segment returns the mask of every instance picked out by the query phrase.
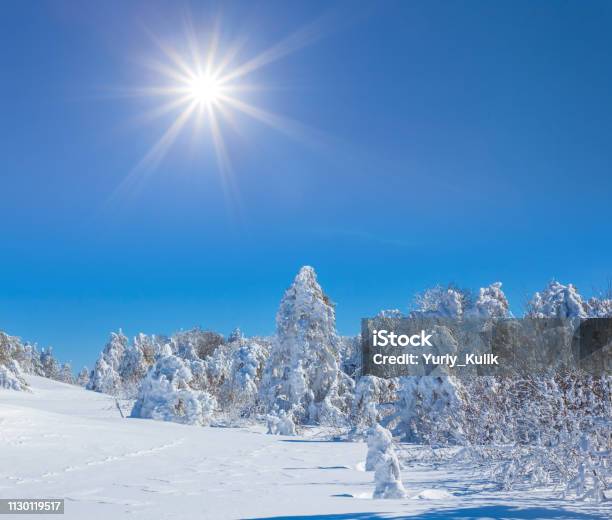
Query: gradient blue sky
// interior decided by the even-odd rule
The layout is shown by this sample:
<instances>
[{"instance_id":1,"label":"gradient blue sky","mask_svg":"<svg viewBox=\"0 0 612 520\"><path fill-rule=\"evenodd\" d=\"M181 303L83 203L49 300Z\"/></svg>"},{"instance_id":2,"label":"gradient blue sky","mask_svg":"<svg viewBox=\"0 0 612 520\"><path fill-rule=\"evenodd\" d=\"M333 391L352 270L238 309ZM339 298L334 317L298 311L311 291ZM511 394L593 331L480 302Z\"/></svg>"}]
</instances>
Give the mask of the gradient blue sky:
<instances>
[{"instance_id":1,"label":"gradient blue sky","mask_svg":"<svg viewBox=\"0 0 612 520\"><path fill-rule=\"evenodd\" d=\"M438 283L453 282L474 289L500 279L517 313L529 296L553 278L575 283L584 294L606 285L611 275L612 60L612 5L608 2L285 2L191 3L188 10L173 2L136 1L4 2L0 19L0 153L0 329L45 346L53 345L60 359L91 366L112 329L166 333L199 325L226 333L238 325L249 335L273 332L275 312L282 293L302 264L313 264L325 289L337 304L337 323L341 333L357 333L360 318L384 308L407 308L416 292ZM208 138L196 140L188 127L159 167L139 180L139 190L125 190L113 198L119 185L169 124L169 118L135 126L132 120L155 106L154 100L111 96L112 88L142 85L154 80L140 61L160 54L149 33L180 47L186 11L203 32L220 13L223 44L247 36L244 58L249 58L316 20L316 41L257 71L248 79L271 88L247 94L251 102L308 126L312 130L292 138L243 116L236 116L236 129L224 128L238 195L228 203Z\"/></svg>"}]
</instances>

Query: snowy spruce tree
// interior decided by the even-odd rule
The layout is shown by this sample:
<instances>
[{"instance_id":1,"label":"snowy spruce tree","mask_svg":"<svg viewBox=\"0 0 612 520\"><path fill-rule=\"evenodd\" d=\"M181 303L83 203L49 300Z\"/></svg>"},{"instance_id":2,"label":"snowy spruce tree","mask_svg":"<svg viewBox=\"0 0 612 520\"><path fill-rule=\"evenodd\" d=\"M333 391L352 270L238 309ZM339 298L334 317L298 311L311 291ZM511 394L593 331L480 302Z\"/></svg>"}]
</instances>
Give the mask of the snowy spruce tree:
<instances>
[{"instance_id":1,"label":"snowy spruce tree","mask_svg":"<svg viewBox=\"0 0 612 520\"><path fill-rule=\"evenodd\" d=\"M96 363L87 388L91 390L112 395L120 395L122 390L122 382L120 374L120 368L123 357L128 344L128 338L120 331L117 333L112 333L109 341L106 345Z\"/></svg>"},{"instance_id":2,"label":"snowy spruce tree","mask_svg":"<svg viewBox=\"0 0 612 520\"><path fill-rule=\"evenodd\" d=\"M74 384L75 380L73 375L71 365L68 363L64 363L59 370L59 374L58 381L68 384Z\"/></svg>"},{"instance_id":3,"label":"snowy spruce tree","mask_svg":"<svg viewBox=\"0 0 612 520\"><path fill-rule=\"evenodd\" d=\"M81 387L86 388L88 385L90 377L90 374L88 369L85 365L79 373L76 380L76 384Z\"/></svg>"},{"instance_id":4,"label":"snowy spruce tree","mask_svg":"<svg viewBox=\"0 0 612 520\"><path fill-rule=\"evenodd\" d=\"M27 388L27 384L23 377L22 369L17 359L17 355L20 349L20 341L16 338L8 335L0 331L0 389L23 390Z\"/></svg>"},{"instance_id":5,"label":"snowy spruce tree","mask_svg":"<svg viewBox=\"0 0 612 520\"><path fill-rule=\"evenodd\" d=\"M135 337L133 342L125 347L119 364L118 373L120 377L122 396L129 398L136 398L141 382L156 359L156 346L153 338L141 333Z\"/></svg>"},{"instance_id":6,"label":"snowy spruce tree","mask_svg":"<svg viewBox=\"0 0 612 520\"><path fill-rule=\"evenodd\" d=\"M61 376L61 369L60 365L57 360L53 356L53 352L51 347L46 349L42 349L40 356L40 360L42 367L44 377L56 380L60 380Z\"/></svg>"},{"instance_id":7,"label":"snowy spruce tree","mask_svg":"<svg viewBox=\"0 0 612 520\"><path fill-rule=\"evenodd\" d=\"M0 366L1 376L0 387L24 390L28 388L24 375L29 374L72 383L72 375L69 363L62 365L55 359L51 348L43 349L40 353L35 345L25 343L19 338L0 331Z\"/></svg>"},{"instance_id":8,"label":"snowy spruce tree","mask_svg":"<svg viewBox=\"0 0 612 520\"><path fill-rule=\"evenodd\" d=\"M299 423L334 425L346 424L352 396L353 381L340 368L340 341L335 328L335 309L319 285L313 267L306 266L301 268L293 283L284 294L276 317L277 333L266 366L262 383L262 398L270 410L281 409Z\"/></svg>"}]
</instances>

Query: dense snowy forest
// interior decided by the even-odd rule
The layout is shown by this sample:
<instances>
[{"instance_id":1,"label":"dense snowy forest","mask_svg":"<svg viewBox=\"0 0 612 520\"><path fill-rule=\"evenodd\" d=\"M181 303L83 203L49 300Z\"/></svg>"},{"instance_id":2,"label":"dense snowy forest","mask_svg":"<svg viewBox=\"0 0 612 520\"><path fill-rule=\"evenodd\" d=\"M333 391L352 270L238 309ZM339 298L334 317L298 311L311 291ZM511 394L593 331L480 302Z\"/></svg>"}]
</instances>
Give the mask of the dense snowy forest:
<instances>
[{"instance_id":1,"label":"dense snowy forest","mask_svg":"<svg viewBox=\"0 0 612 520\"><path fill-rule=\"evenodd\" d=\"M131 416L196 425L240 425L255 421L265 423L270 434L293 435L306 425L316 425L345 440L366 440L369 447L366 469L375 472L376 497L404 497L399 470L402 456L398 442L417 443L437 452L437 457L452 456L482 467L501 488L510 489L522 485L556 487L568 496L603 501L610 486L612 406L611 378L588 376L578 371L520 378L477 377L467 381L443 374L432 377L410 376L386 379L361 374L360 338L338 336L335 324L335 308L318 283L314 269L304 266L283 296L276 318L276 335L269 337L245 337L237 328L227 338L216 332L194 329L168 337L140 334L131 341L120 331L112 334L91 372L84 368L75 379L69 365L56 362L50 349L42 350L0 332L0 387L28 391L23 372L75 384L131 402ZM408 316L487 319L511 317L501 283L495 283L473 294L455 287L434 287L417 296ZM605 297L584 299L574 286L553 281L542 291L535 294L527 306L526 316L571 318L612 317L612 299ZM403 316L399 310L381 311L381 316Z\"/></svg>"}]
</instances>

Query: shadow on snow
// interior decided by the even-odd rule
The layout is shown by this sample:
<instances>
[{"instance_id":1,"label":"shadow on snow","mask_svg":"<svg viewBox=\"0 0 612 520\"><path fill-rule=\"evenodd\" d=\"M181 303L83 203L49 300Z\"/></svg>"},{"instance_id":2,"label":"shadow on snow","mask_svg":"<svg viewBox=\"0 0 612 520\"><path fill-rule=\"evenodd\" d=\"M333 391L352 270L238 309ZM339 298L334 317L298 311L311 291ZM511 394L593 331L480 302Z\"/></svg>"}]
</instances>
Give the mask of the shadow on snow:
<instances>
[{"instance_id":1,"label":"shadow on snow","mask_svg":"<svg viewBox=\"0 0 612 520\"><path fill-rule=\"evenodd\" d=\"M390 520L406 519L413 520L524 520L606 520L606 517L561 509L535 507L531 508L522 508L507 506L484 506L480 507L457 508L426 512L415 515L400 515L393 513L378 513L372 512L337 514L324 514L320 515L260 517L256 520L381 520L385 519Z\"/></svg>"}]
</instances>

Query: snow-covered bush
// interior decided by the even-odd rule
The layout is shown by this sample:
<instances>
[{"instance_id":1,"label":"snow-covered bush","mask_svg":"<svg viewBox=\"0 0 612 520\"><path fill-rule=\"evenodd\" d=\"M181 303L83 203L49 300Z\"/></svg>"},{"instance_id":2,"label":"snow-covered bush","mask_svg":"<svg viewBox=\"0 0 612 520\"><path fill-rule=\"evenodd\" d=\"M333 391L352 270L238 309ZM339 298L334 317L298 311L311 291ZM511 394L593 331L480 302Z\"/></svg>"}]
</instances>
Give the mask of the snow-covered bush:
<instances>
[{"instance_id":1,"label":"snow-covered bush","mask_svg":"<svg viewBox=\"0 0 612 520\"><path fill-rule=\"evenodd\" d=\"M422 293L417 295L415 299L416 309L411 312L411 316L419 315L425 317L438 317L452 319L460 319L466 309L470 307L471 297L467 291L461 290L451 286L444 288L440 286L428 289Z\"/></svg>"},{"instance_id":2,"label":"snow-covered bush","mask_svg":"<svg viewBox=\"0 0 612 520\"><path fill-rule=\"evenodd\" d=\"M91 374L87 385L88 389L128 399L136 399L139 388L147 372L155 362L166 345L170 340L162 336L148 336L142 333L137 335L130 344L126 336L120 331L116 333L112 333L109 341L101 353Z\"/></svg>"},{"instance_id":3,"label":"snow-covered bush","mask_svg":"<svg viewBox=\"0 0 612 520\"><path fill-rule=\"evenodd\" d=\"M370 375L360 377L357 381L355 388L353 404L351 412L351 424L355 434L359 435L363 430L375 424L381 420L382 416L379 407L382 403L389 402L394 398L395 382L394 380L385 379Z\"/></svg>"},{"instance_id":4,"label":"snow-covered bush","mask_svg":"<svg viewBox=\"0 0 612 520\"><path fill-rule=\"evenodd\" d=\"M347 374L353 378L357 378L361 374L362 364L362 358L361 335L349 336L340 337L340 348L339 352L340 362L340 367L343 373Z\"/></svg>"},{"instance_id":5,"label":"snow-covered bush","mask_svg":"<svg viewBox=\"0 0 612 520\"><path fill-rule=\"evenodd\" d=\"M192 330L179 332L173 336L173 344L179 347L189 346L194 349L196 354L199 359L204 359L211 355L217 348L225 343L224 337L220 334L213 331L199 329L198 327Z\"/></svg>"},{"instance_id":6,"label":"snow-covered bush","mask_svg":"<svg viewBox=\"0 0 612 520\"><path fill-rule=\"evenodd\" d=\"M526 375L509 378L477 378L468 387L470 398L465 439L470 455L491 465L493 478L506 490L529 483L532 487L552 485L565 490L566 495L584 499L603 500L603 491L612 484L610 470L610 432L612 428L612 383L609 377L592 377L579 372L567 372L541 376Z\"/></svg>"},{"instance_id":7,"label":"snow-covered bush","mask_svg":"<svg viewBox=\"0 0 612 520\"><path fill-rule=\"evenodd\" d=\"M151 365L155 361L155 356L151 356L151 363L147 362L141 343L144 336L141 333L133 343L125 348L119 367L118 373L121 379L120 386L122 395L126 397L136 397L141 382Z\"/></svg>"},{"instance_id":8,"label":"snow-covered bush","mask_svg":"<svg viewBox=\"0 0 612 520\"><path fill-rule=\"evenodd\" d=\"M394 449L391 433L380 425L376 424L369 429L367 439L368 451L366 461L366 471L375 471L375 490L372 498L382 498L386 499L395 498L404 498L406 493L401 480L400 467L398 459Z\"/></svg>"},{"instance_id":9,"label":"snow-covered bush","mask_svg":"<svg viewBox=\"0 0 612 520\"><path fill-rule=\"evenodd\" d=\"M588 300L587 307L587 313L590 318L612 318L612 299L608 298L599 298L593 297Z\"/></svg>"},{"instance_id":10,"label":"snow-covered bush","mask_svg":"<svg viewBox=\"0 0 612 520\"><path fill-rule=\"evenodd\" d=\"M534 296L529 303L526 317L533 318L561 318L565 319L578 318L586 318L588 315L588 307L575 287L571 284L565 285L553 280L548 285L542 292L536 292Z\"/></svg>"},{"instance_id":11,"label":"snow-covered bush","mask_svg":"<svg viewBox=\"0 0 612 520\"><path fill-rule=\"evenodd\" d=\"M91 375L87 388L91 390L112 395L118 395L121 387L121 380L119 375L106 361L102 356L97 361Z\"/></svg>"},{"instance_id":12,"label":"snow-covered bush","mask_svg":"<svg viewBox=\"0 0 612 520\"><path fill-rule=\"evenodd\" d=\"M502 318L510 317L509 304L507 299L501 288L503 283L497 282L481 289L480 287L478 297L472 306L465 311L465 316L471 318L479 319Z\"/></svg>"},{"instance_id":13,"label":"snow-covered bush","mask_svg":"<svg viewBox=\"0 0 612 520\"><path fill-rule=\"evenodd\" d=\"M11 360L5 363L0 363L0 389L2 388L12 390L26 390L28 386L24 379L18 363L14 360Z\"/></svg>"},{"instance_id":14,"label":"snow-covered bush","mask_svg":"<svg viewBox=\"0 0 612 520\"><path fill-rule=\"evenodd\" d=\"M368 450L366 458L365 469L367 471L374 471L380 459L382 454L393 448L393 441L391 432L377 423L375 423L368 429L366 439Z\"/></svg>"},{"instance_id":15,"label":"snow-covered bush","mask_svg":"<svg viewBox=\"0 0 612 520\"><path fill-rule=\"evenodd\" d=\"M268 359L262 383L262 398L270 410L276 407L285 411L300 423L314 423L328 425L346 424L352 396L353 380L341 370L339 357L340 343L335 327L335 312L333 306L317 282L314 269L307 266L301 269L282 299L277 316L277 334Z\"/></svg>"},{"instance_id":16,"label":"snow-covered bush","mask_svg":"<svg viewBox=\"0 0 612 520\"><path fill-rule=\"evenodd\" d=\"M296 435L296 428L295 424L289 415L283 410L276 410L275 412L271 413L266 416L267 422L267 434L278 435L292 436Z\"/></svg>"},{"instance_id":17,"label":"snow-covered bush","mask_svg":"<svg viewBox=\"0 0 612 520\"><path fill-rule=\"evenodd\" d=\"M426 443L435 446L461 443L463 436L463 427L465 420L464 409L466 398L463 387L455 377L442 375L440 376L406 376L399 378L399 387L397 391L397 400L394 405L394 412L382 420L383 424L388 425L396 435L400 436L404 441Z\"/></svg>"},{"instance_id":18,"label":"snow-covered bush","mask_svg":"<svg viewBox=\"0 0 612 520\"><path fill-rule=\"evenodd\" d=\"M232 350L230 376L225 380L222 393L226 400L226 405L233 415L240 417L247 417L253 414L257 403L260 381L265 363L269 354L267 346L256 342L242 339L231 341L230 345L236 343L236 347Z\"/></svg>"},{"instance_id":19,"label":"snow-covered bush","mask_svg":"<svg viewBox=\"0 0 612 520\"><path fill-rule=\"evenodd\" d=\"M206 391L193 388L189 385L193 382L193 375L190 363L168 352L165 356L160 357L156 363L150 370L141 385L139 397L134 406L131 415L135 417L175 422L184 424L205 425L209 424L212 419L216 404L215 399Z\"/></svg>"}]
</instances>

